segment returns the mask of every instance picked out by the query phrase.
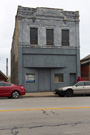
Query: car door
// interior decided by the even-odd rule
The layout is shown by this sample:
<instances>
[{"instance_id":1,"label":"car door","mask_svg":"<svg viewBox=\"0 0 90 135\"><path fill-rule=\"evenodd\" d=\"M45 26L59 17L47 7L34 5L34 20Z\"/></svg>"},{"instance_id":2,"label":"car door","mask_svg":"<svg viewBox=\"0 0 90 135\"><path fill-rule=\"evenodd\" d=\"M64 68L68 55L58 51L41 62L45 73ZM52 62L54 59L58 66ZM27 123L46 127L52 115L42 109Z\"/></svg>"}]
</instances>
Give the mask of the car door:
<instances>
[{"instance_id":1,"label":"car door","mask_svg":"<svg viewBox=\"0 0 90 135\"><path fill-rule=\"evenodd\" d=\"M12 84L8 83L4 83L3 92L3 96L10 96L12 88Z\"/></svg>"},{"instance_id":2,"label":"car door","mask_svg":"<svg viewBox=\"0 0 90 135\"><path fill-rule=\"evenodd\" d=\"M76 85L75 84L73 88L74 94L84 94L85 85L83 81L78 82Z\"/></svg>"},{"instance_id":3,"label":"car door","mask_svg":"<svg viewBox=\"0 0 90 135\"><path fill-rule=\"evenodd\" d=\"M84 90L85 94L90 94L90 82L88 81L86 81L85 83L85 87L84 85L85 89Z\"/></svg>"}]
</instances>

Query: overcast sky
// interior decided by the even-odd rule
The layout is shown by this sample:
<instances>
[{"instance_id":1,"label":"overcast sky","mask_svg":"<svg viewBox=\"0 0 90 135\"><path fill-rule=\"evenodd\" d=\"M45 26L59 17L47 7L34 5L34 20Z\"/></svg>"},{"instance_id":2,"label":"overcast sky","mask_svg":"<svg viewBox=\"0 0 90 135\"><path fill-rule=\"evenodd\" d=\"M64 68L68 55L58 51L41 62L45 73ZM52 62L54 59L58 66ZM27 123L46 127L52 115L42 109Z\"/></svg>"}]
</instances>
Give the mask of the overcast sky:
<instances>
[{"instance_id":1,"label":"overcast sky","mask_svg":"<svg viewBox=\"0 0 90 135\"><path fill-rule=\"evenodd\" d=\"M81 59L86 56L90 54L90 0L0 0L0 69L5 75L6 73L6 58L8 58L9 64L9 76L10 74L10 52L11 48L12 40L15 24L15 17L17 10L18 5L20 5L26 7L45 7L58 8L69 11L79 11L80 17L80 57Z\"/></svg>"}]
</instances>

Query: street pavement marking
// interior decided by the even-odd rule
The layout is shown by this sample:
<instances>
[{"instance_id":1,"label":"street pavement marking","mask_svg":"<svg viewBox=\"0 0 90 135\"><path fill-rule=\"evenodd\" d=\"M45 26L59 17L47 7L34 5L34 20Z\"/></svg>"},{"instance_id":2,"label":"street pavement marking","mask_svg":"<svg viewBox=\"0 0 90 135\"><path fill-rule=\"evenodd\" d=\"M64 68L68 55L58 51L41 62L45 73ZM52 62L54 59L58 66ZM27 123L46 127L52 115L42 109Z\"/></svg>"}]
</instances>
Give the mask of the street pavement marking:
<instances>
[{"instance_id":1,"label":"street pavement marking","mask_svg":"<svg viewBox=\"0 0 90 135\"><path fill-rule=\"evenodd\" d=\"M89 109L90 107L90 106L86 107L66 107L52 108L39 108L25 109L19 109L5 110L0 110L0 112L8 112L21 111L28 111L41 110L58 110L62 109L60 110L65 109Z\"/></svg>"}]
</instances>

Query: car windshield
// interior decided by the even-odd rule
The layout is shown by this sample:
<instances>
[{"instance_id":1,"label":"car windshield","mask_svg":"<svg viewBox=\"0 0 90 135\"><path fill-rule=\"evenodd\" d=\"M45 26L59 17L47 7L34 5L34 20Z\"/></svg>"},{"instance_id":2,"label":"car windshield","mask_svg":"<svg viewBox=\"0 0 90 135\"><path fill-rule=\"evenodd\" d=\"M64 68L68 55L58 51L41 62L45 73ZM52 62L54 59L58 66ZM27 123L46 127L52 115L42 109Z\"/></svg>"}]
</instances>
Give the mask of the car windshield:
<instances>
[{"instance_id":1,"label":"car windshield","mask_svg":"<svg viewBox=\"0 0 90 135\"><path fill-rule=\"evenodd\" d=\"M81 82L81 81L77 83L76 82L75 86L84 86L84 82Z\"/></svg>"}]
</instances>

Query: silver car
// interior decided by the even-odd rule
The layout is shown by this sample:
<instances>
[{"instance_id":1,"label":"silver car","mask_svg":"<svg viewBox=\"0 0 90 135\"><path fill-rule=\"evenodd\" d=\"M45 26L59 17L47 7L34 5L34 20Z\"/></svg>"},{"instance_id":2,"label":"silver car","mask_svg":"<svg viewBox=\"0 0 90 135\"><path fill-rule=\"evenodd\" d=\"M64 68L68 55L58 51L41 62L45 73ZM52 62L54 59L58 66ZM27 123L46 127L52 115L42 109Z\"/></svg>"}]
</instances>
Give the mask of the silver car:
<instances>
[{"instance_id":1,"label":"silver car","mask_svg":"<svg viewBox=\"0 0 90 135\"><path fill-rule=\"evenodd\" d=\"M79 82L78 82L74 85L72 86L62 87L54 90L54 94L58 94L58 95L63 97L64 96L66 95L68 97L72 97L74 95L78 95L76 94L81 95L89 95L90 93L90 81L81 81Z\"/></svg>"}]
</instances>

